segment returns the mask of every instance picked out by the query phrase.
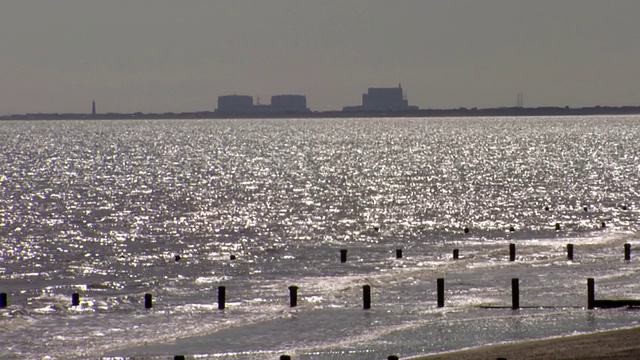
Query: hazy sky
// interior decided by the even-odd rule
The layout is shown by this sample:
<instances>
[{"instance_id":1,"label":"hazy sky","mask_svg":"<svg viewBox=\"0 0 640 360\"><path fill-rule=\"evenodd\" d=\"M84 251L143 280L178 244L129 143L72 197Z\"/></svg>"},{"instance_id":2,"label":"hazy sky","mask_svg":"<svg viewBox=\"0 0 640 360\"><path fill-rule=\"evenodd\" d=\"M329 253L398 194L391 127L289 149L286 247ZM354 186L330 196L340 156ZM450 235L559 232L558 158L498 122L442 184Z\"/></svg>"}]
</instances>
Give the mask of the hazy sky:
<instances>
[{"instance_id":1,"label":"hazy sky","mask_svg":"<svg viewBox=\"0 0 640 360\"><path fill-rule=\"evenodd\" d=\"M271 94L305 94L311 110L328 110L361 103L361 95L368 87L404 85L410 104L428 108L515 106L518 92L524 93L525 106L545 106L640 105L640 0L200 0L0 0L0 114L35 112L89 112L94 98L100 112L173 112L215 110L218 95L243 94L259 97L262 103L269 103Z\"/></svg>"}]
</instances>

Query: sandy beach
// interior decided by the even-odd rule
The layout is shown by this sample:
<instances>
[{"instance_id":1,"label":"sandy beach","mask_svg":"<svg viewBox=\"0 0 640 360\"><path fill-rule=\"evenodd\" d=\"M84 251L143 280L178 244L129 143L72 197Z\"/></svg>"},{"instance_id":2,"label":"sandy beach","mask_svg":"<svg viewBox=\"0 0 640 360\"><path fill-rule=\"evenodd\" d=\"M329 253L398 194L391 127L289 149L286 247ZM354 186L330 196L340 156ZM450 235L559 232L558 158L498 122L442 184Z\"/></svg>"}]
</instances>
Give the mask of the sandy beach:
<instances>
[{"instance_id":1,"label":"sandy beach","mask_svg":"<svg viewBox=\"0 0 640 360\"><path fill-rule=\"evenodd\" d=\"M492 360L503 358L511 360L534 359L619 359L640 359L640 327L628 329L608 331L588 334L567 336L549 339L495 345L435 355L424 356L411 358L413 360L433 360L438 359L447 360L454 359L461 360L472 359L479 360L488 359Z\"/></svg>"}]
</instances>

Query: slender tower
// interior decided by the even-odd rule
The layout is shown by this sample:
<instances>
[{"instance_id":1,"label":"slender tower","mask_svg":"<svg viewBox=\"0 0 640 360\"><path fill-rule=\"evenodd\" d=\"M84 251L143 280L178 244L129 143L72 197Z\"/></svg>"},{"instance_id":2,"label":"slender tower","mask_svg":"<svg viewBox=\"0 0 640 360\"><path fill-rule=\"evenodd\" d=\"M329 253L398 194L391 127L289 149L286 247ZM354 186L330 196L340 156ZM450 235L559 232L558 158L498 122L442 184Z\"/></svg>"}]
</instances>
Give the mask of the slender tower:
<instances>
[{"instance_id":1,"label":"slender tower","mask_svg":"<svg viewBox=\"0 0 640 360\"><path fill-rule=\"evenodd\" d=\"M92 103L92 115L96 115L96 106L95 99Z\"/></svg>"}]
</instances>

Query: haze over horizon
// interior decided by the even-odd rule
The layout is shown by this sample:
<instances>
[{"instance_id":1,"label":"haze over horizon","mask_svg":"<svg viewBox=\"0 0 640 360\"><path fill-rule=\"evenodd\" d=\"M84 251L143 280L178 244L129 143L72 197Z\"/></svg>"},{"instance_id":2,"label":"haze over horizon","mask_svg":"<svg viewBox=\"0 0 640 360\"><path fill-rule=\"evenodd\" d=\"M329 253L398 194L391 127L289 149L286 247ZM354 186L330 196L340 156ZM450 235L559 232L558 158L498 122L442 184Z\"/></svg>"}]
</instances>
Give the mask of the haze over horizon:
<instances>
[{"instance_id":1,"label":"haze over horizon","mask_svg":"<svg viewBox=\"0 0 640 360\"><path fill-rule=\"evenodd\" d=\"M182 112L215 110L218 95L247 94L267 104L273 94L304 94L312 110L338 110L347 105L359 105L367 88L402 84L411 105L428 108L488 107L515 106L518 93L523 93L526 107L551 106L640 105L640 21L640 2L636 0L615 0L608 2L592 0L405 0L393 2L382 0L351 0L347 2L312 0L219 1L121 0L24 0L3 2L0 20L0 115L39 112L91 112L91 100L96 100L99 112Z\"/></svg>"}]
</instances>

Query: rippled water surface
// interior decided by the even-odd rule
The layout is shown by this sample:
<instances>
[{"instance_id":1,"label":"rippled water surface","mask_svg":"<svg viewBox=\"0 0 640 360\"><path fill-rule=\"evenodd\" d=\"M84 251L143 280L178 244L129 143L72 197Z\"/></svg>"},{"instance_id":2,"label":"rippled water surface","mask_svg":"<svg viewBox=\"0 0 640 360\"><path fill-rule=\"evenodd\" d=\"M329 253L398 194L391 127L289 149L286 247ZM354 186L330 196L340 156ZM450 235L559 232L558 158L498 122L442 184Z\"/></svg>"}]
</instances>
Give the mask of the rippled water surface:
<instances>
[{"instance_id":1,"label":"rippled water surface","mask_svg":"<svg viewBox=\"0 0 640 360\"><path fill-rule=\"evenodd\" d=\"M586 277L596 278L597 298L640 298L637 261L623 259L623 243L638 243L640 196L640 117L369 119L281 119L174 121L48 121L0 122L0 292L8 293L9 307L0 310L0 356L4 359L39 358L90 358L129 356L164 359L179 353L202 358L275 359L286 352L298 359L382 359L392 353L404 357L485 344L640 325L640 313L629 309L586 310ZM511 311L511 278L520 278L522 310ZM436 307L436 278L446 278L446 307ZM362 287L372 285L372 310L362 310ZM217 294L219 285L227 288L226 310L218 310ZM289 308L289 285L299 286L298 307ZM575 244L575 261L566 261L566 243ZM144 309L144 293L154 294L154 308ZM509 262L509 243L517 244L517 261ZM70 304L74 291L81 295L80 307ZM348 249L348 262L340 263L340 249ZM452 249L459 249L461 260L452 260ZM396 249L402 249L403 259L396 259Z\"/></svg>"}]
</instances>

